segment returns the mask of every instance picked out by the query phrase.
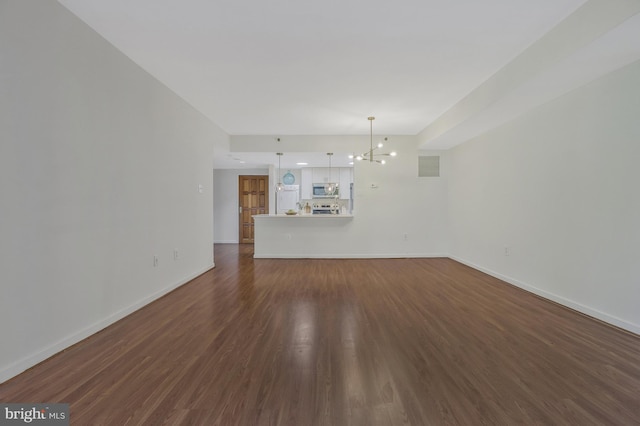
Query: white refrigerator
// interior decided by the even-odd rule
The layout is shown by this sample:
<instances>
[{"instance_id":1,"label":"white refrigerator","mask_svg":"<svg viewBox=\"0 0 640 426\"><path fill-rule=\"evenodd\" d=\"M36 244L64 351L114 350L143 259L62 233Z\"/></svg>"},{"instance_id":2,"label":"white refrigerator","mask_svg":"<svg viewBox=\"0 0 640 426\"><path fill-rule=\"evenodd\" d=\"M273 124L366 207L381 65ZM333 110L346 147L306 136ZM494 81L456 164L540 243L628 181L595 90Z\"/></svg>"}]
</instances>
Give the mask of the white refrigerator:
<instances>
[{"instance_id":1,"label":"white refrigerator","mask_svg":"<svg viewBox=\"0 0 640 426\"><path fill-rule=\"evenodd\" d=\"M299 191L299 185L284 185L283 190L276 192L276 214L283 214L289 210L293 210L298 211L298 205L300 192Z\"/></svg>"}]
</instances>

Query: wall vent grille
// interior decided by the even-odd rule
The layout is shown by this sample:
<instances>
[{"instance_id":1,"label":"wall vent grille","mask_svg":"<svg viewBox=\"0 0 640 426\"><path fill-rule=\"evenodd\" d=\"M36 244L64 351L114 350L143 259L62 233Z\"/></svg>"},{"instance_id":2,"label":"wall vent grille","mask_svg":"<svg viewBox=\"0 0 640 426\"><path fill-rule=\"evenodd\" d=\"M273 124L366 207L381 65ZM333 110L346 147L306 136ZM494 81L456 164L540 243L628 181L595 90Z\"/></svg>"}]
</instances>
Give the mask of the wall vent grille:
<instances>
[{"instance_id":1,"label":"wall vent grille","mask_svg":"<svg viewBox=\"0 0 640 426\"><path fill-rule=\"evenodd\" d=\"M418 167L418 177L440 177L440 156L419 156Z\"/></svg>"}]
</instances>

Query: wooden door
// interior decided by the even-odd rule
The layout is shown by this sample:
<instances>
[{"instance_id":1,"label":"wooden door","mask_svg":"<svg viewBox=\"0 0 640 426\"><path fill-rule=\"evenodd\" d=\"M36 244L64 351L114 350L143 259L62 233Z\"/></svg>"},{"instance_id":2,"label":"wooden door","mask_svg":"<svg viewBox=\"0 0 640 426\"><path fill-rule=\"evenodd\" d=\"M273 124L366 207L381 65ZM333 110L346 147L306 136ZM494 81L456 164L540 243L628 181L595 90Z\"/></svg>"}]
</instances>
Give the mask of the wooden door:
<instances>
[{"instance_id":1,"label":"wooden door","mask_svg":"<svg viewBox=\"0 0 640 426\"><path fill-rule=\"evenodd\" d=\"M254 243L254 222L252 216L259 214L268 214L268 201L269 197L268 190L268 176L245 176L241 175L239 179L239 239L240 243Z\"/></svg>"}]
</instances>

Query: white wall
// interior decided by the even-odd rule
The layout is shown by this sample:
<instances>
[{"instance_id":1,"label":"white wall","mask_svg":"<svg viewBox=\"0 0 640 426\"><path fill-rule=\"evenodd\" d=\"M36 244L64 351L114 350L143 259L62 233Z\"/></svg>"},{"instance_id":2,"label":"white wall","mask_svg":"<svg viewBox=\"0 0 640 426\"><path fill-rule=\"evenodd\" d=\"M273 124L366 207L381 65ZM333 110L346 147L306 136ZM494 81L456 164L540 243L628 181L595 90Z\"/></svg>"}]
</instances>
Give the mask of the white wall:
<instances>
[{"instance_id":1,"label":"white wall","mask_svg":"<svg viewBox=\"0 0 640 426\"><path fill-rule=\"evenodd\" d=\"M640 158L640 62L636 62L545 105L509 123L452 150L450 184L451 253L453 257L549 298L640 334L640 271L638 267L640 248L640 168L637 163ZM509 248L509 256L505 256L505 247Z\"/></svg>"},{"instance_id":2,"label":"white wall","mask_svg":"<svg viewBox=\"0 0 640 426\"><path fill-rule=\"evenodd\" d=\"M0 382L91 334L213 266L212 193L212 159L214 142L228 138L222 131L129 60L55 1L28 1L13 0L0 2L0 192L1 196L0 235L0 322L3 326L0 353ZM179 260L173 260L173 248L179 249ZM153 255L159 256L159 266L153 267Z\"/></svg>"},{"instance_id":3,"label":"white wall","mask_svg":"<svg viewBox=\"0 0 640 426\"><path fill-rule=\"evenodd\" d=\"M238 197L239 191L239 175L269 175L269 169L216 169L214 172L214 238L215 243L239 243L239 217L238 213L239 201Z\"/></svg>"},{"instance_id":4,"label":"white wall","mask_svg":"<svg viewBox=\"0 0 640 426\"><path fill-rule=\"evenodd\" d=\"M433 151L429 155L440 155L445 165L440 178L418 178L418 160L417 137L394 137L388 148L398 151L398 156L388 160L386 165L381 165L364 161L355 163L354 167L354 234L350 236L358 248L357 253L396 256L443 256L448 252L447 184L448 180L446 167L447 155L445 151Z\"/></svg>"}]
</instances>

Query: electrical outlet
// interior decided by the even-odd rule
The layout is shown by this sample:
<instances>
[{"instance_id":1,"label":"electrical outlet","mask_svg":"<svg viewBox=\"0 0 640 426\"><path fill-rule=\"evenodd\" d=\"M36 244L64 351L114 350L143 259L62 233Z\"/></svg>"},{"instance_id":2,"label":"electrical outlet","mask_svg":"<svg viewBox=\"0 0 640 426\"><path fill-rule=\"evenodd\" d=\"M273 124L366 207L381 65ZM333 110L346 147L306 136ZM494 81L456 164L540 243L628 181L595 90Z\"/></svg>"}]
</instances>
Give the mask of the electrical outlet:
<instances>
[{"instance_id":1,"label":"electrical outlet","mask_svg":"<svg viewBox=\"0 0 640 426\"><path fill-rule=\"evenodd\" d=\"M510 256L510 248L507 246L505 246L504 249L504 255L506 256Z\"/></svg>"},{"instance_id":2,"label":"electrical outlet","mask_svg":"<svg viewBox=\"0 0 640 426\"><path fill-rule=\"evenodd\" d=\"M408 234L406 233L403 234L403 238L406 242L408 239Z\"/></svg>"},{"instance_id":3,"label":"electrical outlet","mask_svg":"<svg viewBox=\"0 0 640 426\"><path fill-rule=\"evenodd\" d=\"M179 253L177 247L175 250L174 248L173 257L174 255L174 260L178 260L179 258Z\"/></svg>"},{"instance_id":4,"label":"electrical outlet","mask_svg":"<svg viewBox=\"0 0 640 426\"><path fill-rule=\"evenodd\" d=\"M158 266L158 262L159 262L158 258L155 254L153 257L153 266L156 267Z\"/></svg>"}]
</instances>

